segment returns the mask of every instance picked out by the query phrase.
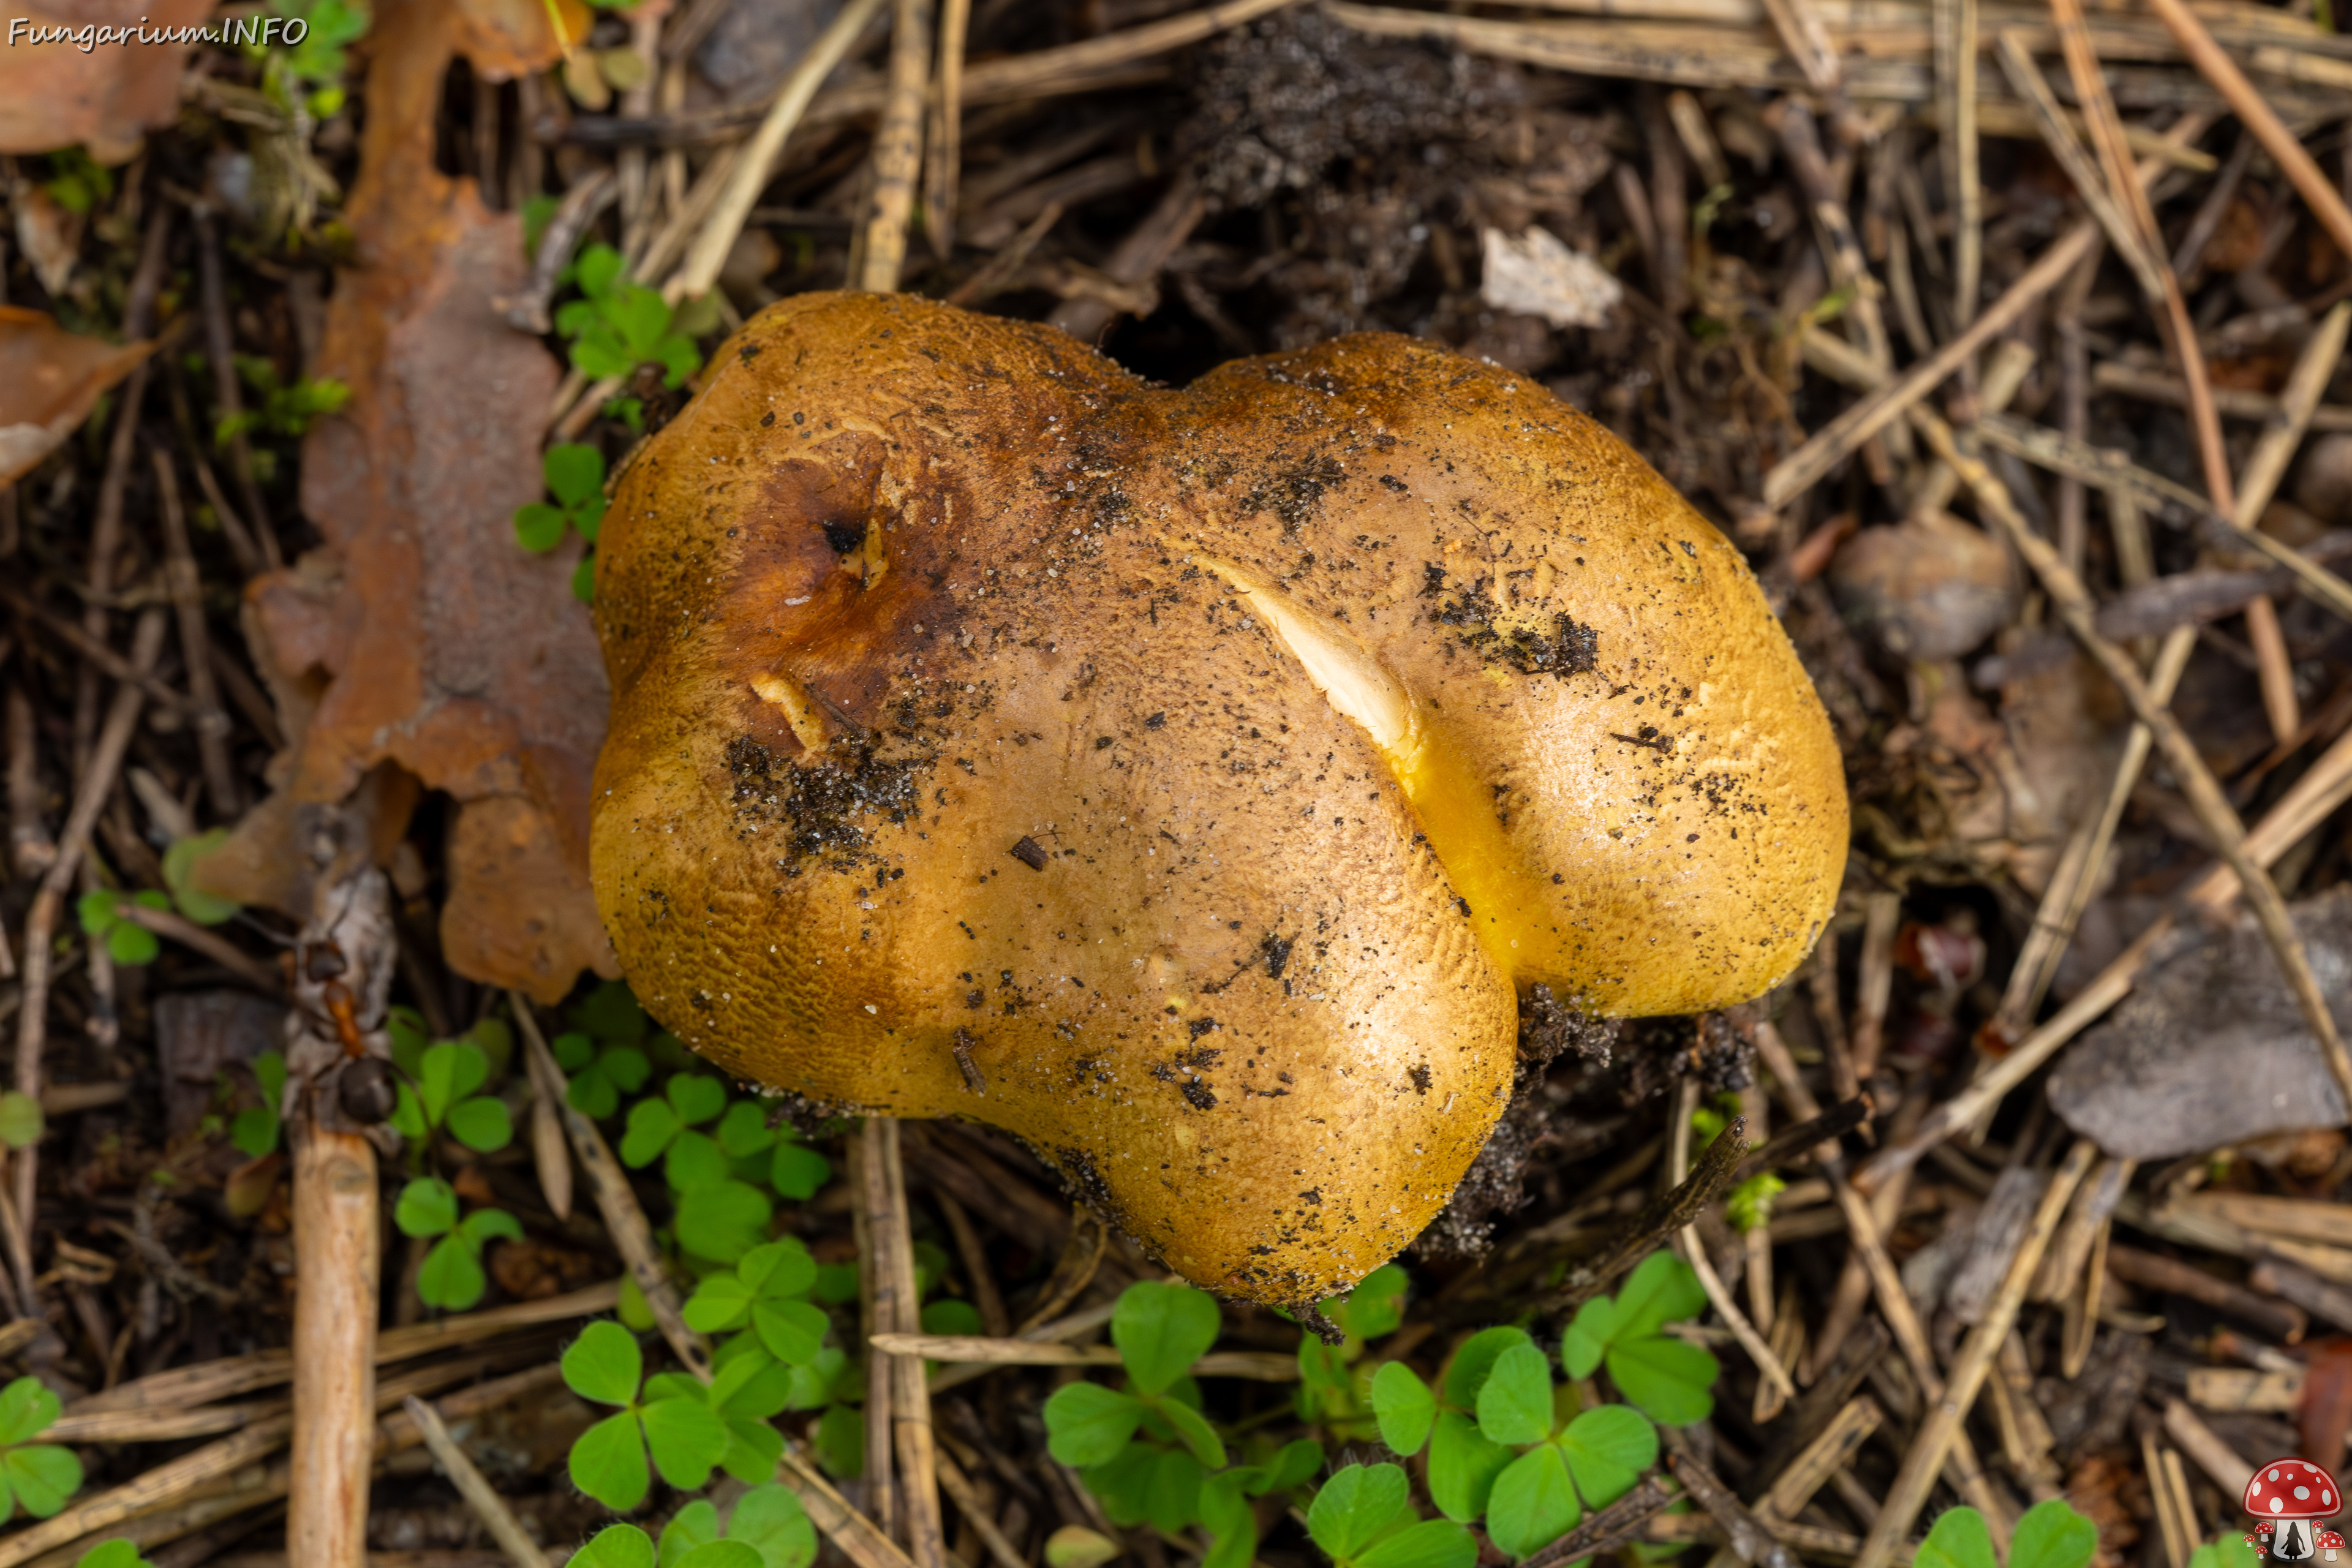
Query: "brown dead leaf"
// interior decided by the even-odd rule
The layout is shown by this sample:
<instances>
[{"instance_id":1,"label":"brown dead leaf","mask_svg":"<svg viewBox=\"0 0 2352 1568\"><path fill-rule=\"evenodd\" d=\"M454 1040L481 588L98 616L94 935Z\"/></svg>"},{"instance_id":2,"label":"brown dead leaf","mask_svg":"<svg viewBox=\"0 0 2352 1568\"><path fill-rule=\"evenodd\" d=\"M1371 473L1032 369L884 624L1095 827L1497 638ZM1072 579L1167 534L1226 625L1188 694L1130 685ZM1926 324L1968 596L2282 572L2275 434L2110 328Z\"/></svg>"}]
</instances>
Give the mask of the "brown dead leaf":
<instances>
[{"instance_id":1,"label":"brown dead leaf","mask_svg":"<svg viewBox=\"0 0 2352 1568\"><path fill-rule=\"evenodd\" d=\"M79 426L102 395L152 352L152 342L142 342L119 346L63 330L43 312L0 305L0 484L9 483L30 470Z\"/></svg>"},{"instance_id":2,"label":"brown dead leaf","mask_svg":"<svg viewBox=\"0 0 2352 1568\"><path fill-rule=\"evenodd\" d=\"M180 72L193 45L101 39L98 28L146 26L150 30L204 23L213 9L211 0L50 0L39 8L12 12L8 26L26 25L0 52L0 154L40 153L80 144L101 164L119 164L136 153L144 132L168 126L178 113ZM54 29L66 29L71 37L59 39Z\"/></svg>"},{"instance_id":3,"label":"brown dead leaf","mask_svg":"<svg viewBox=\"0 0 2352 1568\"><path fill-rule=\"evenodd\" d=\"M257 808L201 874L226 893L286 907L290 890L268 868L300 860L280 853L304 804L344 800L385 763L456 798L441 936L446 958L462 974L555 1001L585 967L615 973L585 880L588 777L602 739L608 698L589 616L569 589L577 546L534 557L514 542L511 514L541 495L540 438L560 368L537 341L509 329L490 301L521 289L525 269L520 217L485 209L473 182L444 176L435 166L435 119L446 65L459 52L526 69L555 56L543 21L527 49L520 12L482 0L398 0L378 13L361 171L347 213L362 261L341 279L329 310L320 372L352 387L347 411L313 427L303 450L302 505L328 542L310 557L247 587L247 623L295 743L278 764L279 796Z\"/></svg>"}]
</instances>

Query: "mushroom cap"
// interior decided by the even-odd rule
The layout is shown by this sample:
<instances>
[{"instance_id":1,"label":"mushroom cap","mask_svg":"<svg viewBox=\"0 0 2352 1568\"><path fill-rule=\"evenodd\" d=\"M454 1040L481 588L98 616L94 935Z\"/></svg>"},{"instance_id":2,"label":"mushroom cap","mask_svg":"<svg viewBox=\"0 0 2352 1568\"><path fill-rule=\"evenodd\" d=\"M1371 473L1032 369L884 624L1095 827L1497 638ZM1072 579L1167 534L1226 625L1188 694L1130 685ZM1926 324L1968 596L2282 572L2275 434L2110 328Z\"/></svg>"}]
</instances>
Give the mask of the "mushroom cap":
<instances>
[{"instance_id":1,"label":"mushroom cap","mask_svg":"<svg viewBox=\"0 0 2352 1568\"><path fill-rule=\"evenodd\" d=\"M2341 1499L2333 1477L2323 1468L2297 1458L2284 1458L2258 1468L2248 1482L2242 1505L2244 1511L2266 1519L2326 1519L2341 1511Z\"/></svg>"},{"instance_id":2,"label":"mushroom cap","mask_svg":"<svg viewBox=\"0 0 2352 1568\"><path fill-rule=\"evenodd\" d=\"M620 474L598 543L595 612L614 698L595 782L590 862L598 901L625 970L656 1018L730 1072L843 1108L979 1120L1022 1136L1089 1203L1192 1280L1282 1304L1333 1294L1400 1250L1433 1217L1486 1140L1515 1082L1516 991L1539 982L1590 1016L1702 1011L1759 994L1796 966L1833 910L1848 838L1842 762L1822 708L1740 553L1612 436L1521 377L1399 336L1359 336L1223 367L1181 391L1152 389L1060 332L895 296L798 295L761 312L720 352L698 395Z\"/></svg>"}]
</instances>

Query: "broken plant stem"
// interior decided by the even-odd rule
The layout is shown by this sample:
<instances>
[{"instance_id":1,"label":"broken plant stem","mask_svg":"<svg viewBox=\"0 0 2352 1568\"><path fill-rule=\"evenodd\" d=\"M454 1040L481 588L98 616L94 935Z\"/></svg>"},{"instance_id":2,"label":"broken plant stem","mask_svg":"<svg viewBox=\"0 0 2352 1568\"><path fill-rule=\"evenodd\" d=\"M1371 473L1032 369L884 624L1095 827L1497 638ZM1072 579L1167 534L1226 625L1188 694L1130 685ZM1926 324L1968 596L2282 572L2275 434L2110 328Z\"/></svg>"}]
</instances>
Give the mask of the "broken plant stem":
<instances>
[{"instance_id":1,"label":"broken plant stem","mask_svg":"<svg viewBox=\"0 0 2352 1568\"><path fill-rule=\"evenodd\" d=\"M342 1110L341 1088L355 1061L383 1060L391 1048L383 1030L397 955L387 878L371 863L373 815L360 807L321 810L299 835L314 878L311 910L297 943L285 1058L289 1076L283 1110L290 1160L296 1296L292 1333L292 1443L287 1536L289 1559L321 1568L366 1568L368 1508L375 1421L375 1347L380 1307L379 1266L383 1252L375 1146Z\"/></svg>"},{"instance_id":2,"label":"broken plant stem","mask_svg":"<svg viewBox=\"0 0 2352 1568\"><path fill-rule=\"evenodd\" d=\"M708 1343L684 1322L681 1301L664 1268L641 1205L595 1122L562 1098L554 1101L581 1171L584 1173L613 1241L673 1352L689 1373L707 1384L713 1377ZM526 995L509 992L513 1015L537 1072L552 1083L563 1081Z\"/></svg>"},{"instance_id":3,"label":"broken plant stem","mask_svg":"<svg viewBox=\"0 0 2352 1568\"><path fill-rule=\"evenodd\" d=\"M1935 1395L1855 1562L1854 1568L1888 1568L1895 1548L1903 1542L1959 1435L1961 1425L2007 1337L2048 1243L2071 1196L2098 1151L2090 1140L2078 1138L2040 1200L2028 1230L2011 1258L1994 1297L1963 1344L1944 1388Z\"/></svg>"},{"instance_id":4,"label":"broken plant stem","mask_svg":"<svg viewBox=\"0 0 2352 1568\"><path fill-rule=\"evenodd\" d=\"M1569 1314L1684 1226L1727 1187L1748 1149L1744 1139L1745 1119L1735 1117L1700 1155L1689 1176L1628 1220L1592 1258L1574 1267L1539 1310L1548 1314Z\"/></svg>"},{"instance_id":5,"label":"broken plant stem","mask_svg":"<svg viewBox=\"0 0 2352 1568\"><path fill-rule=\"evenodd\" d=\"M441 1469L481 1521L501 1550L520 1568L547 1568L548 1560L501 1497L452 1436L438 1414L421 1399L410 1394L402 1405Z\"/></svg>"}]
</instances>

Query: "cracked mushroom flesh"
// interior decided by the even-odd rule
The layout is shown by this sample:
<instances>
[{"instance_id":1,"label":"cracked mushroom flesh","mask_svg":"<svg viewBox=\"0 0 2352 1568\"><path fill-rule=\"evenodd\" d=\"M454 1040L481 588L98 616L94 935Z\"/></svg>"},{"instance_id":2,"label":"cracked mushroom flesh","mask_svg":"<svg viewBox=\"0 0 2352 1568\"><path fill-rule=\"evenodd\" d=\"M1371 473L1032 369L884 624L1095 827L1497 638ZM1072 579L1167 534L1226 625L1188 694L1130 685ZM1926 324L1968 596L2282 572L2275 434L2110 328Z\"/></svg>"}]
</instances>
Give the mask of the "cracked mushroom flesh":
<instances>
[{"instance_id":1,"label":"cracked mushroom flesh","mask_svg":"<svg viewBox=\"0 0 2352 1568\"><path fill-rule=\"evenodd\" d=\"M770 308L729 342L695 399L619 477L598 549L596 615L615 699L594 793L593 879L617 953L651 1012L725 1070L822 1103L909 1117L963 1116L1020 1135L1089 1202L1183 1275L1225 1293L1286 1304L1331 1294L1397 1252L1436 1214L1483 1144L1514 1086L1517 994L1539 982L1591 1016L1696 1012L1754 996L1791 971L1834 908L1848 830L1840 761L1823 710L1741 556L1634 454L1527 379L1397 336L1360 336L1223 367L1181 392L1149 386L1059 332L897 297L809 294Z\"/></svg>"}]
</instances>

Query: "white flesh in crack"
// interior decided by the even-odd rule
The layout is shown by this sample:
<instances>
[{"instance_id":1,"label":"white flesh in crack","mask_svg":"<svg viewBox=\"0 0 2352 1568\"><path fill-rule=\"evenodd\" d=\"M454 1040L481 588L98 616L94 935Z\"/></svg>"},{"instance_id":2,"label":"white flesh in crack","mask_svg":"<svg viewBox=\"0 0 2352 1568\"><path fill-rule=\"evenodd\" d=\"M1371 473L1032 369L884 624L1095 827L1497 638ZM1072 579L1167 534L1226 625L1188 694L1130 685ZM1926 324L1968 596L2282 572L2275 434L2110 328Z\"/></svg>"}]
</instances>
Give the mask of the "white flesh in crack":
<instances>
[{"instance_id":1,"label":"white flesh in crack","mask_svg":"<svg viewBox=\"0 0 2352 1568\"><path fill-rule=\"evenodd\" d=\"M1455 891L1471 904L1481 944L1506 975L1515 975L1528 893L1521 885L1528 874L1464 765L1430 725L1413 694L1341 625L1290 597L1272 584L1229 562L1197 553L1190 558L1233 585L1286 647L1331 708L1364 731L1412 810Z\"/></svg>"}]
</instances>

